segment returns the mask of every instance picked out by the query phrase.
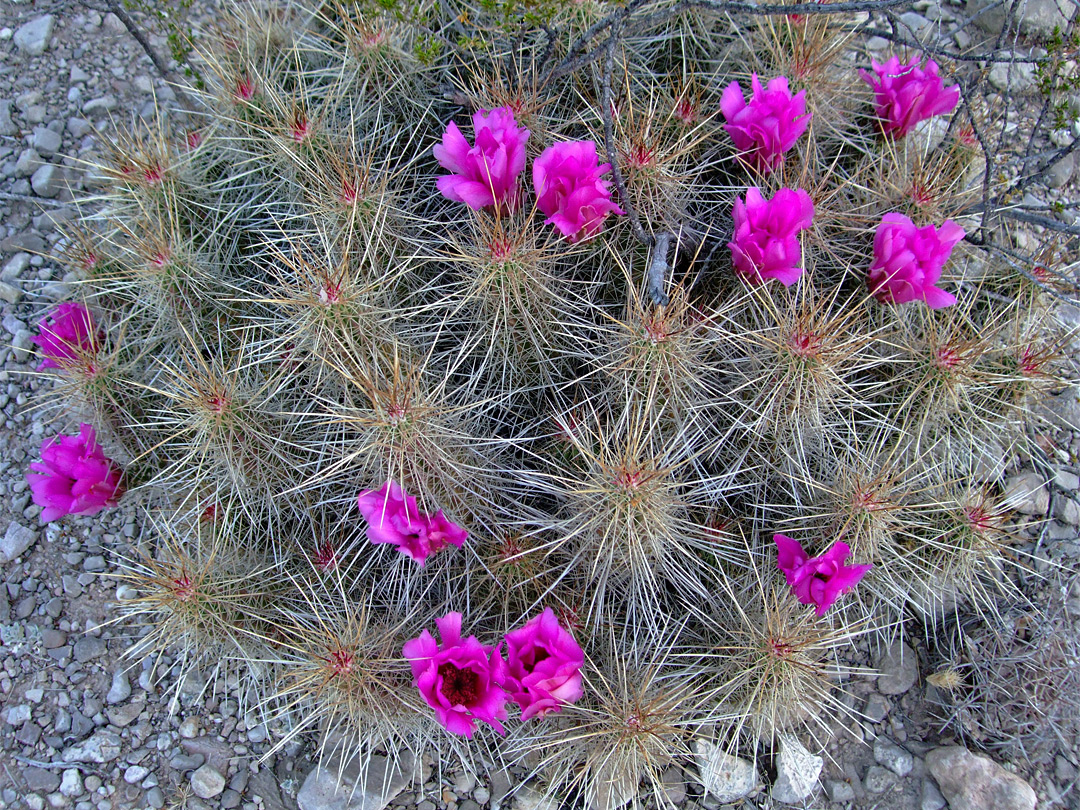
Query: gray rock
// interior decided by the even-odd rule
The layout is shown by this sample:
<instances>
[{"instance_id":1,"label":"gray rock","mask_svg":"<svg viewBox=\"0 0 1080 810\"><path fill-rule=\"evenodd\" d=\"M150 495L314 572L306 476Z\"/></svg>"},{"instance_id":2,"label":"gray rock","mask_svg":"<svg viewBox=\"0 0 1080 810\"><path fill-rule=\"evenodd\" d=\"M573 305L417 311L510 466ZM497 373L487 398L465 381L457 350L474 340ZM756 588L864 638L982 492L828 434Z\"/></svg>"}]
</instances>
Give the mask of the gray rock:
<instances>
[{"instance_id":1,"label":"gray rock","mask_svg":"<svg viewBox=\"0 0 1080 810\"><path fill-rule=\"evenodd\" d=\"M892 644L877 661L876 667L880 674L877 680L877 690L885 695L899 695L905 693L916 683L918 676L918 665L917 658L913 650L907 645L898 641Z\"/></svg>"},{"instance_id":2,"label":"gray rock","mask_svg":"<svg viewBox=\"0 0 1080 810\"><path fill-rule=\"evenodd\" d=\"M112 94L88 100L82 107L82 112L91 117L105 114L115 109L118 105L117 99Z\"/></svg>"},{"instance_id":3,"label":"gray rock","mask_svg":"<svg viewBox=\"0 0 1080 810\"><path fill-rule=\"evenodd\" d=\"M46 794L55 792L59 788L61 781L60 776L50 771L40 768L29 766L23 768L22 775L28 789L32 792Z\"/></svg>"},{"instance_id":4,"label":"gray rock","mask_svg":"<svg viewBox=\"0 0 1080 810\"><path fill-rule=\"evenodd\" d=\"M529 786L524 786L515 793L512 804L512 810L559 810L559 802L549 795Z\"/></svg>"},{"instance_id":5,"label":"gray rock","mask_svg":"<svg viewBox=\"0 0 1080 810\"><path fill-rule=\"evenodd\" d=\"M924 779L922 785L922 793L921 797L920 810L943 810L946 806L946 802L937 786L932 779Z\"/></svg>"},{"instance_id":6,"label":"gray rock","mask_svg":"<svg viewBox=\"0 0 1080 810\"><path fill-rule=\"evenodd\" d=\"M61 135L57 132L46 127L35 127L32 135L30 144L38 153L44 157L51 157L60 149L62 141Z\"/></svg>"},{"instance_id":7,"label":"gray rock","mask_svg":"<svg viewBox=\"0 0 1080 810\"><path fill-rule=\"evenodd\" d=\"M30 266L31 260L30 254L26 253L18 253L7 262L0 273L0 278L4 281L13 281L19 278L22 273Z\"/></svg>"},{"instance_id":8,"label":"gray rock","mask_svg":"<svg viewBox=\"0 0 1080 810\"><path fill-rule=\"evenodd\" d=\"M106 702L111 705L121 703L130 697L132 690L125 670L119 670L114 673L109 691L106 697Z\"/></svg>"},{"instance_id":9,"label":"gray rock","mask_svg":"<svg viewBox=\"0 0 1080 810\"><path fill-rule=\"evenodd\" d=\"M826 792L831 802L844 803L853 802L856 797L854 789L849 782L837 780L826 780L825 785Z\"/></svg>"},{"instance_id":10,"label":"gray rock","mask_svg":"<svg viewBox=\"0 0 1080 810\"><path fill-rule=\"evenodd\" d=\"M39 154L33 148L21 151L15 165L14 174L16 178L31 176L42 164L42 160Z\"/></svg>"},{"instance_id":11,"label":"gray rock","mask_svg":"<svg viewBox=\"0 0 1080 810\"><path fill-rule=\"evenodd\" d=\"M17 48L28 56L33 57L41 56L47 48L52 35L55 19L53 15L45 15L26 23L16 30L13 40Z\"/></svg>"},{"instance_id":12,"label":"gray rock","mask_svg":"<svg viewBox=\"0 0 1080 810\"><path fill-rule=\"evenodd\" d=\"M704 789L721 803L732 803L737 802L755 792L760 784L758 774L753 764L745 760L731 755L710 741L697 739L694 744L699 780Z\"/></svg>"},{"instance_id":13,"label":"gray rock","mask_svg":"<svg viewBox=\"0 0 1080 810\"><path fill-rule=\"evenodd\" d=\"M79 796L83 793L84 787L80 772L75 768L64 770L59 791L63 796L71 798Z\"/></svg>"},{"instance_id":14,"label":"gray rock","mask_svg":"<svg viewBox=\"0 0 1080 810\"><path fill-rule=\"evenodd\" d=\"M620 764L610 760L591 770L585 788L585 805L590 810L617 810L635 799L639 790L639 772L618 766Z\"/></svg>"},{"instance_id":15,"label":"gray rock","mask_svg":"<svg viewBox=\"0 0 1080 810\"><path fill-rule=\"evenodd\" d=\"M142 712L145 707L144 702L133 702L128 704L107 709L106 713L109 720L113 725L122 728L126 727L136 720Z\"/></svg>"},{"instance_id":16,"label":"gray rock","mask_svg":"<svg viewBox=\"0 0 1080 810\"><path fill-rule=\"evenodd\" d=\"M1046 179L1047 185L1051 188L1060 188L1068 184L1071 180L1075 172L1076 160L1076 153L1073 152L1060 159L1047 169L1046 174Z\"/></svg>"},{"instance_id":17,"label":"gray rock","mask_svg":"<svg viewBox=\"0 0 1080 810\"><path fill-rule=\"evenodd\" d=\"M1042 476L1032 471L1020 473L1009 478L1006 484L1004 495L1004 502L1010 508L1027 515L1045 515L1049 507L1049 493L1046 488Z\"/></svg>"},{"instance_id":18,"label":"gray rock","mask_svg":"<svg viewBox=\"0 0 1080 810\"><path fill-rule=\"evenodd\" d=\"M0 241L0 252L9 253L25 252L36 253L41 253L45 251L46 245L44 239L40 236L29 231L24 231L7 237Z\"/></svg>"},{"instance_id":19,"label":"gray rock","mask_svg":"<svg viewBox=\"0 0 1080 810\"><path fill-rule=\"evenodd\" d=\"M1051 35L1055 26L1064 29L1075 10L1070 0L1020 0L1017 10L1017 20L1023 33ZM966 10L969 15L981 12L975 20L977 26L990 33L995 34L1001 31L1006 19L1006 13L1012 4L1002 4L992 0L968 0Z\"/></svg>"},{"instance_id":20,"label":"gray rock","mask_svg":"<svg viewBox=\"0 0 1080 810\"><path fill-rule=\"evenodd\" d=\"M11 101L6 99L0 99L0 136L14 136L18 131L18 127L11 118Z\"/></svg>"},{"instance_id":21,"label":"gray rock","mask_svg":"<svg viewBox=\"0 0 1080 810\"><path fill-rule=\"evenodd\" d=\"M38 168L31 177L31 185L36 195L45 198L54 198L61 192L65 184L65 173L63 167L50 163L46 163Z\"/></svg>"},{"instance_id":22,"label":"gray rock","mask_svg":"<svg viewBox=\"0 0 1080 810\"><path fill-rule=\"evenodd\" d=\"M124 781L128 784L139 784L149 775L150 771L147 767L140 765L131 765L125 770L123 775Z\"/></svg>"},{"instance_id":23,"label":"gray rock","mask_svg":"<svg viewBox=\"0 0 1080 810\"><path fill-rule=\"evenodd\" d=\"M912 754L884 736L878 736L874 742L874 753L875 761L901 778L907 775L913 770L914 760Z\"/></svg>"},{"instance_id":24,"label":"gray rock","mask_svg":"<svg viewBox=\"0 0 1080 810\"><path fill-rule=\"evenodd\" d=\"M0 562L9 563L19 557L31 547L38 537L37 532L15 521L11 521L3 537L0 541Z\"/></svg>"},{"instance_id":25,"label":"gray rock","mask_svg":"<svg viewBox=\"0 0 1080 810\"><path fill-rule=\"evenodd\" d=\"M863 784L866 790L871 793L878 794L886 793L899 784L899 778L893 773L885 768L877 765L872 765L868 770L863 780Z\"/></svg>"},{"instance_id":26,"label":"gray rock","mask_svg":"<svg viewBox=\"0 0 1080 810\"><path fill-rule=\"evenodd\" d=\"M70 83L86 83L91 77L91 75L77 65L73 65L70 70L69 79Z\"/></svg>"},{"instance_id":27,"label":"gray rock","mask_svg":"<svg viewBox=\"0 0 1080 810\"><path fill-rule=\"evenodd\" d=\"M73 652L75 660L82 663L98 658L106 652L106 644L102 639L94 637L84 637L75 642Z\"/></svg>"},{"instance_id":28,"label":"gray rock","mask_svg":"<svg viewBox=\"0 0 1080 810\"><path fill-rule=\"evenodd\" d=\"M192 791L202 799L211 799L221 794L225 787L226 781L224 776L209 764L204 764L194 771L191 776Z\"/></svg>"},{"instance_id":29,"label":"gray rock","mask_svg":"<svg viewBox=\"0 0 1080 810\"><path fill-rule=\"evenodd\" d=\"M6 282L0 282L0 299L12 304L16 304L23 298L23 291L20 289Z\"/></svg>"},{"instance_id":30,"label":"gray rock","mask_svg":"<svg viewBox=\"0 0 1080 810\"><path fill-rule=\"evenodd\" d=\"M872 723L881 723L889 713L890 705L887 699L879 693L872 693L868 696L864 706L863 713Z\"/></svg>"},{"instance_id":31,"label":"gray rock","mask_svg":"<svg viewBox=\"0 0 1080 810\"><path fill-rule=\"evenodd\" d=\"M298 810L380 810L402 791L421 771L421 765L409 752L399 754L398 763L376 754L363 767L357 762L350 763L343 771L333 762L318 765L306 778L297 796Z\"/></svg>"},{"instance_id":32,"label":"gray rock","mask_svg":"<svg viewBox=\"0 0 1080 810\"><path fill-rule=\"evenodd\" d=\"M92 124L87 120L80 117L73 117L68 119L67 126L67 130L72 137L77 141L81 140L84 136L92 132Z\"/></svg>"},{"instance_id":33,"label":"gray rock","mask_svg":"<svg viewBox=\"0 0 1080 810\"><path fill-rule=\"evenodd\" d=\"M1032 64L1021 62L1010 63L998 62L991 67L988 78L991 85L1000 91L1012 93L1020 93L1030 90L1035 87L1035 72Z\"/></svg>"},{"instance_id":34,"label":"gray rock","mask_svg":"<svg viewBox=\"0 0 1080 810\"><path fill-rule=\"evenodd\" d=\"M933 23L928 19L922 15L914 11L908 11L900 15L900 20L912 30L917 38L921 38L927 31L933 27Z\"/></svg>"},{"instance_id":35,"label":"gray rock","mask_svg":"<svg viewBox=\"0 0 1080 810\"><path fill-rule=\"evenodd\" d=\"M1035 810L1037 797L1033 789L1020 777L1005 770L989 758L973 754L961 746L950 746L933 750L926 755L926 763L950 809L955 810Z\"/></svg>"},{"instance_id":36,"label":"gray rock","mask_svg":"<svg viewBox=\"0 0 1080 810\"><path fill-rule=\"evenodd\" d=\"M86 740L64 750L61 756L62 762L104 763L114 761L121 755L121 740L117 735L111 732L102 730L95 733Z\"/></svg>"},{"instance_id":37,"label":"gray rock","mask_svg":"<svg viewBox=\"0 0 1080 810\"><path fill-rule=\"evenodd\" d=\"M812 794L817 786L824 761L822 757L811 754L793 734L780 735L779 754L777 758L777 778L770 791L771 798L781 803L792 804L801 802Z\"/></svg>"},{"instance_id":38,"label":"gray rock","mask_svg":"<svg viewBox=\"0 0 1080 810\"><path fill-rule=\"evenodd\" d=\"M9 707L5 715L6 722L10 725L15 726L20 725L30 719L32 710L30 705L25 704Z\"/></svg>"}]
</instances>

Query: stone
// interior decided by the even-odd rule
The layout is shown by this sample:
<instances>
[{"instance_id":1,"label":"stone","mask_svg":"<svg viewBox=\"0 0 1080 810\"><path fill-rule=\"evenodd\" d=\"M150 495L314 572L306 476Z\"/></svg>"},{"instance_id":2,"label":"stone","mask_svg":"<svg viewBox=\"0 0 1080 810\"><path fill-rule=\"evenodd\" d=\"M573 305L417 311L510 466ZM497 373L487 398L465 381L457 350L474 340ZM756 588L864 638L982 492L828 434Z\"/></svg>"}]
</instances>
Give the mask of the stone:
<instances>
[{"instance_id":1,"label":"stone","mask_svg":"<svg viewBox=\"0 0 1080 810\"><path fill-rule=\"evenodd\" d=\"M107 709L106 714L110 722L119 728L123 728L129 725L137 719L145 707L144 702L134 702L120 706Z\"/></svg>"},{"instance_id":2,"label":"stone","mask_svg":"<svg viewBox=\"0 0 1080 810\"><path fill-rule=\"evenodd\" d=\"M195 770L191 776L192 791L199 797L205 799L211 799L221 794L225 787L226 781L224 776L217 770L209 764L204 764Z\"/></svg>"},{"instance_id":3,"label":"stone","mask_svg":"<svg viewBox=\"0 0 1080 810\"><path fill-rule=\"evenodd\" d=\"M106 652L106 644L102 639L94 637L84 637L76 641L74 645L73 654L76 661L83 663L98 658Z\"/></svg>"},{"instance_id":4,"label":"stone","mask_svg":"<svg viewBox=\"0 0 1080 810\"><path fill-rule=\"evenodd\" d=\"M111 705L119 704L126 700L131 695L132 689L125 671L119 670L114 673L109 691L106 696L106 702Z\"/></svg>"},{"instance_id":5,"label":"stone","mask_svg":"<svg viewBox=\"0 0 1080 810\"><path fill-rule=\"evenodd\" d=\"M147 767L140 765L130 765L124 772L123 779L128 784L139 784L149 775L150 771Z\"/></svg>"},{"instance_id":6,"label":"stone","mask_svg":"<svg viewBox=\"0 0 1080 810\"><path fill-rule=\"evenodd\" d=\"M10 563L27 551L37 539L39 533L15 521L11 521L3 537L0 541L0 562Z\"/></svg>"},{"instance_id":7,"label":"stone","mask_svg":"<svg viewBox=\"0 0 1080 810\"><path fill-rule=\"evenodd\" d=\"M889 713L890 705L887 699L882 695L876 692L871 694L867 697L862 714L873 723L881 723Z\"/></svg>"},{"instance_id":8,"label":"stone","mask_svg":"<svg viewBox=\"0 0 1080 810\"><path fill-rule=\"evenodd\" d=\"M33 174L31 178L31 185L35 194L43 198L54 198L61 192L65 184L65 173L63 167L50 163L46 163L39 167Z\"/></svg>"},{"instance_id":9,"label":"stone","mask_svg":"<svg viewBox=\"0 0 1080 810\"><path fill-rule=\"evenodd\" d=\"M29 148L21 152L16 162L14 169L14 175L16 178L29 177L35 173L42 165L42 160L39 154L33 149Z\"/></svg>"},{"instance_id":10,"label":"stone","mask_svg":"<svg viewBox=\"0 0 1080 810\"><path fill-rule=\"evenodd\" d=\"M13 39L15 46L27 56L34 57L42 55L47 48L52 36L55 19L53 15L44 15L22 25L15 31Z\"/></svg>"},{"instance_id":11,"label":"stone","mask_svg":"<svg viewBox=\"0 0 1080 810\"><path fill-rule=\"evenodd\" d=\"M906 693L916 682L918 678L918 664L916 655L910 647L902 642L897 641L890 645L876 663L876 669L880 672L877 681L877 690L884 695L898 695Z\"/></svg>"},{"instance_id":12,"label":"stone","mask_svg":"<svg viewBox=\"0 0 1080 810\"><path fill-rule=\"evenodd\" d=\"M69 82L73 83L84 83L91 79L91 75L77 65L72 65L69 76Z\"/></svg>"},{"instance_id":13,"label":"stone","mask_svg":"<svg viewBox=\"0 0 1080 810\"><path fill-rule=\"evenodd\" d=\"M769 794L775 801L786 804L793 804L801 802L810 796L815 790L824 762L822 757L811 754L793 734L782 734L780 737L779 754L777 758L777 777Z\"/></svg>"},{"instance_id":14,"label":"stone","mask_svg":"<svg viewBox=\"0 0 1080 810\"><path fill-rule=\"evenodd\" d=\"M995 62L990 70L988 77L990 84L1000 91L1012 93L1022 93L1035 87L1035 72L1032 64L1017 61L1012 63L1004 62Z\"/></svg>"},{"instance_id":15,"label":"stone","mask_svg":"<svg viewBox=\"0 0 1080 810\"><path fill-rule=\"evenodd\" d=\"M5 282L0 282L0 299L12 304L16 304L23 298L23 291L17 287Z\"/></svg>"},{"instance_id":16,"label":"stone","mask_svg":"<svg viewBox=\"0 0 1080 810\"><path fill-rule=\"evenodd\" d=\"M920 806L920 810L943 810L946 806L946 802L939 789L932 779L924 779L922 783L922 790Z\"/></svg>"},{"instance_id":17,"label":"stone","mask_svg":"<svg viewBox=\"0 0 1080 810\"><path fill-rule=\"evenodd\" d=\"M830 801L838 803L844 803L853 802L856 797L854 789L849 782L838 780L826 780L825 785L825 789Z\"/></svg>"},{"instance_id":18,"label":"stone","mask_svg":"<svg viewBox=\"0 0 1080 810\"><path fill-rule=\"evenodd\" d=\"M62 762L104 763L113 761L119 757L121 752L121 740L116 734L103 730L96 732L86 740L64 750L61 755Z\"/></svg>"},{"instance_id":19,"label":"stone","mask_svg":"<svg viewBox=\"0 0 1080 810\"><path fill-rule=\"evenodd\" d=\"M512 805L512 810L558 810L560 803L548 795L527 785L518 790L514 795Z\"/></svg>"},{"instance_id":20,"label":"stone","mask_svg":"<svg viewBox=\"0 0 1080 810\"><path fill-rule=\"evenodd\" d=\"M72 117L68 119L66 127L70 135L77 141L81 140L83 137L92 132L93 129L91 123L86 119L79 117Z\"/></svg>"},{"instance_id":21,"label":"stone","mask_svg":"<svg viewBox=\"0 0 1080 810\"><path fill-rule=\"evenodd\" d=\"M1021 0L1017 5L1017 21L1023 34L1052 35L1055 25L1063 31L1074 11L1074 7L1070 0ZM977 26L992 34L1000 33L1005 23L1007 11L1012 4L1002 4L993 0L967 0L966 13L973 15L977 14L974 21Z\"/></svg>"},{"instance_id":22,"label":"stone","mask_svg":"<svg viewBox=\"0 0 1080 810\"><path fill-rule=\"evenodd\" d=\"M60 149L62 141L61 135L52 129L45 127L35 127L31 139L30 145L43 157L51 157Z\"/></svg>"},{"instance_id":23,"label":"stone","mask_svg":"<svg viewBox=\"0 0 1080 810\"><path fill-rule=\"evenodd\" d=\"M31 255L27 253L17 253L5 264L0 274L0 278L4 281L12 281L17 280L28 267L30 267Z\"/></svg>"},{"instance_id":24,"label":"stone","mask_svg":"<svg viewBox=\"0 0 1080 810\"><path fill-rule=\"evenodd\" d=\"M84 787L80 772L75 768L64 770L59 791L63 796L71 798L79 796L83 793Z\"/></svg>"},{"instance_id":25,"label":"stone","mask_svg":"<svg viewBox=\"0 0 1080 810\"><path fill-rule=\"evenodd\" d=\"M1049 507L1049 494L1042 476L1032 471L1019 473L1009 478L1006 484L1004 495L1004 502L1007 507L1023 514L1045 516Z\"/></svg>"},{"instance_id":26,"label":"stone","mask_svg":"<svg viewBox=\"0 0 1080 810\"><path fill-rule=\"evenodd\" d=\"M1074 152L1066 155L1052 164L1045 172L1045 177L1048 187L1053 188L1060 188L1068 184L1071 180L1075 172L1076 162L1076 153Z\"/></svg>"},{"instance_id":27,"label":"stone","mask_svg":"<svg viewBox=\"0 0 1080 810\"><path fill-rule=\"evenodd\" d=\"M18 127L11 118L11 100L0 99L0 136L14 136L18 131Z\"/></svg>"},{"instance_id":28,"label":"stone","mask_svg":"<svg viewBox=\"0 0 1080 810\"><path fill-rule=\"evenodd\" d=\"M199 722L197 717L189 717L180 723L178 730L179 735L184 739L193 739L198 735L199 729Z\"/></svg>"},{"instance_id":29,"label":"stone","mask_svg":"<svg viewBox=\"0 0 1080 810\"><path fill-rule=\"evenodd\" d=\"M381 810L421 773L421 765L410 752L402 752L396 761L374 754L364 766L355 760L343 769L333 762L318 765L309 773L296 797L299 810Z\"/></svg>"},{"instance_id":30,"label":"stone","mask_svg":"<svg viewBox=\"0 0 1080 810\"><path fill-rule=\"evenodd\" d=\"M28 766L23 768L22 775L28 790L32 792L47 794L55 792L59 787L61 783L61 777L51 771L36 767Z\"/></svg>"},{"instance_id":31,"label":"stone","mask_svg":"<svg viewBox=\"0 0 1080 810\"><path fill-rule=\"evenodd\" d=\"M694 742L696 764L698 769L698 780L704 789L722 804L737 802L757 791L760 785L759 776L752 762L734 756L710 741L700 739Z\"/></svg>"},{"instance_id":32,"label":"stone","mask_svg":"<svg viewBox=\"0 0 1080 810\"><path fill-rule=\"evenodd\" d=\"M1033 789L1020 777L1007 771L991 759L975 754L960 746L949 746L931 750L926 757L926 764L951 810L1035 810L1037 798Z\"/></svg>"},{"instance_id":33,"label":"stone","mask_svg":"<svg viewBox=\"0 0 1080 810\"><path fill-rule=\"evenodd\" d=\"M616 810L626 805L636 798L639 790L639 773L625 768L616 768L617 763L611 760L602 763L598 768L591 769L585 788L585 806L591 810Z\"/></svg>"},{"instance_id":34,"label":"stone","mask_svg":"<svg viewBox=\"0 0 1080 810\"><path fill-rule=\"evenodd\" d=\"M14 726L20 725L30 719L32 710L30 705L25 704L9 707L5 715L5 719L8 724Z\"/></svg>"},{"instance_id":35,"label":"stone","mask_svg":"<svg viewBox=\"0 0 1080 810\"><path fill-rule=\"evenodd\" d=\"M117 99L112 94L88 100L82 107L82 112L87 115L92 117L105 114L114 110L118 105Z\"/></svg>"},{"instance_id":36,"label":"stone","mask_svg":"<svg viewBox=\"0 0 1080 810\"><path fill-rule=\"evenodd\" d=\"M884 736L878 736L874 742L874 757L876 762L900 777L907 776L912 770L914 766L914 758L909 752Z\"/></svg>"},{"instance_id":37,"label":"stone","mask_svg":"<svg viewBox=\"0 0 1080 810\"><path fill-rule=\"evenodd\" d=\"M863 781L863 785L868 792L875 794L882 794L890 791L899 784L899 779L894 773L878 765L873 765L868 769Z\"/></svg>"}]
</instances>

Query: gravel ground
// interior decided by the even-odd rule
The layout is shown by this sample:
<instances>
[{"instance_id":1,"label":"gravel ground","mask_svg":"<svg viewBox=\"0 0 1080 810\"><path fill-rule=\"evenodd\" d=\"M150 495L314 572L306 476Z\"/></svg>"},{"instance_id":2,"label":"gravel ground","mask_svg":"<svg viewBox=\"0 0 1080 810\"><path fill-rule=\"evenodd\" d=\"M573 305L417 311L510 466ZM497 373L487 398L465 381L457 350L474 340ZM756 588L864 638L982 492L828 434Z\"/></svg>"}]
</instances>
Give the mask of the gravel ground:
<instances>
[{"instance_id":1,"label":"gravel ground","mask_svg":"<svg viewBox=\"0 0 1080 810\"><path fill-rule=\"evenodd\" d=\"M179 685L165 663L124 659L138 629L110 623L110 604L125 597L125 585L111 574L116 558L135 553L141 529L131 508L41 526L25 480L26 467L39 453L45 425L58 419L77 422L77 415L36 409L49 383L36 377L31 336L44 309L69 295L70 280L48 256L61 236L56 227L76 215L72 201L93 190L96 176L89 166L107 134L169 106L174 96L119 20L88 8L0 1L0 299L5 340L0 341L0 489L0 578L0 808L59 808L297 808L333 807L326 771L311 772L313 753L299 742L263 760L274 734L255 715L240 716L235 695L190 679ZM960 743L954 731L942 733L937 688L925 680L941 663L935 650L898 646L857 652L883 674L847 684L851 708L864 715L855 737L839 733L830 741L816 792L796 806L940 810L957 782L972 784L979 768L950 756L948 746ZM1080 553L1076 464L1080 451L1080 403L1076 386L1066 389L1046 407L1059 427L1044 437L1058 467L1049 488L1018 460L1007 460L1009 482L1033 540L1043 531L1037 568L1046 573L1053 558L1074 573L1065 582L1064 614L1074 635L1080 632L1080 594L1075 573ZM522 775L494 769L477 777L459 772L454 763L423 763L401 776L393 805L428 810L512 806L514 810L554 810L558 805L525 786L504 799ZM991 783L1015 787L1003 809L1031 807L1006 772L1015 771L1038 792L1040 807L1080 808L1077 740L1068 738L1032 755L995 754L1007 769L990 773ZM815 762L783 755L760 774L774 783L771 793L750 777L745 807L779 806L781 782L800 779L800 766L816 781ZM671 768L665 777L670 800L684 807L714 809L722 804L694 769ZM1044 202L1079 200L1071 161L1056 169ZM908 24L948 26L960 13L955 7L916 3ZM1062 304L1058 315L1071 329L1080 326L1080 308ZM999 75L990 80L1010 94L1024 77ZM380 799L363 806L359 794L349 807L378 808ZM953 809L987 806L952 800ZM967 33L947 34L964 48ZM1038 237L1020 233L1020 247Z\"/></svg>"}]
</instances>

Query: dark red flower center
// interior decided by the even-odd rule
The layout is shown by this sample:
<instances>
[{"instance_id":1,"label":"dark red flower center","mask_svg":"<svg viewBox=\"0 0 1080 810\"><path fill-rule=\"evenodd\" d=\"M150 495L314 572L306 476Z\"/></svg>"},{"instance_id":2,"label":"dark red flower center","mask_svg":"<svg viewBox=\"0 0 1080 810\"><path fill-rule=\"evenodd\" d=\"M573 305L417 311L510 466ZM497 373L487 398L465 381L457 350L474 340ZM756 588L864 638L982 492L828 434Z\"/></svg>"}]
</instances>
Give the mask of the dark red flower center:
<instances>
[{"instance_id":1,"label":"dark red flower center","mask_svg":"<svg viewBox=\"0 0 1080 810\"><path fill-rule=\"evenodd\" d=\"M438 673L442 680L441 692L452 705L470 706L478 701L480 685L478 674L469 669L460 669L452 663L447 662L438 667Z\"/></svg>"}]
</instances>

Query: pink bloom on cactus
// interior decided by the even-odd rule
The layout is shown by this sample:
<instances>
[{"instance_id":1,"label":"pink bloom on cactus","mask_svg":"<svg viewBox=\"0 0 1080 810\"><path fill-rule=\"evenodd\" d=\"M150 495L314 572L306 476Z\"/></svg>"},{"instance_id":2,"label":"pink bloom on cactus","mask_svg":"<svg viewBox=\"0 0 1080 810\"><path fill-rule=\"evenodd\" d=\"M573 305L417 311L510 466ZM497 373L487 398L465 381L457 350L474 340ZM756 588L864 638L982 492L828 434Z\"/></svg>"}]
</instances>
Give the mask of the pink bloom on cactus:
<instances>
[{"instance_id":1,"label":"pink bloom on cactus","mask_svg":"<svg viewBox=\"0 0 1080 810\"><path fill-rule=\"evenodd\" d=\"M806 111L805 90L792 96L786 76L772 78L763 90L756 73L751 76L751 100L746 102L740 85L736 80L728 85L721 97L720 108L727 122L724 127L731 137L736 147L755 168L764 174L768 174L782 162L784 154L792 148L797 140L806 131L811 115Z\"/></svg>"},{"instance_id":2,"label":"pink bloom on cactus","mask_svg":"<svg viewBox=\"0 0 1080 810\"><path fill-rule=\"evenodd\" d=\"M901 65L899 57L893 56L883 65L871 60L872 72L859 70L861 78L870 85L875 94L875 112L884 132L902 137L909 133L920 121L952 111L958 103L960 90L956 85L945 89L935 61L929 59L924 70L919 66L919 56L913 57L908 63Z\"/></svg>"},{"instance_id":3,"label":"pink bloom on cactus","mask_svg":"<svg viewBox=\"0 0 1080 810\"><path fill-rule=\"evenodd\" d=\"M462 202L476 210L495 205L513 208L517 200L517 178L525 167L526 157L525 145L530 135L528 130L518 126L509 107L500 107L491 111L479 110L473 115L475 146L470 145L454 122L448 125L441 143L433 147L433 154L443 168L449 170L453 174L437 178L437 187L444 196L454 201Z\"/></svg>"},{"instance_id":4,"label":"pink bloom on cactus","mask_svg":"<svg viewBox=\"0 0 1080 810\"><path fill-rule=\"evenodd\" d=\"M106 457L96 439L94 427L83 423L78 436L59 436L45 442L41 448L42 461L31 464L27 477L34 503L42 507L41 517L43 522L50 522L68 514L95 515L105 508L115 506L123 491L121 484L121 470L113 461Z\"/></svg>"},{"instance_id":5,"label":"pink bloom on cactus","mask_svg":"<svg viewBox=\"0 0 1080 810\"><path fill-rule=\"evenodd\" d=\"M538 209L547 216L546 223L554 226L572 243L593 237L601 231L606 217L612 213L619 215L625 214L611 199L610 182L599 178L611 170L611 163L599 164L595 142L591 141L559 142L546 149L533 163L533 177Z\"/></svg>"},{"instance_id":6,"label":"pink bloom on cactus","mask_svg":"<svg viewBox=\"0 0 1080 810\"><path fill-rule=\"evenodd\" d=\"M939 228L929 225L919 228L906 216L896 213L889 213L884 215L876 231L874 243L874 261L869 269L868 284L871 293L879 302L896 304L922 300L931 308L943 308L956 303L956 297L936 286L953 248L965 235L963 229L952 221L946 221Z\"/></svg>"},{"instance_id":7,"label":"pink bloom on cactus","mask_svg":"<svg viewBox=\"0 0 1080 810\"><path fill-rule=\"evenodd\" d=\"M810 227L814 212L813 202L805 190L779 189L770 201L766 201L757 187L747 188L745 201L736 197L733 210L734 226L733 240L729 244L735 273L754 286L774 277L786 286L793 284L801 275L801 247L797 233Z\"/></svg>"},{"instance_id":8,"label":"pink bloom on cactus","mask_svg":"<svg viewBox=\"0 0 1080 810\"><path fill-rule=\"evenodd\" d=\"M850 546L843 542L837 542L823 555L811 559L798 542L782 534L775 534L773 539L778 549L778 566L800 603L816 605L816 614L822 617L842 593L854 587L873 566L865 565L848 566L843 563L851 554Z\"/></svg>"},{"instance_id":9,"label":"pink bloom on cactus","mask_svg":"<svg viewBox=\"0 0 1080 810\"><path fill-rule=\"evenodd\" d=\"M546 608L540 615L530 620L523 626L506 634L507 652L507 678L505 683L513 700L522 708L522 721L559 712L562 705L576 702L584 694L580 669L584 662L583 651L568 631L561 626L557 617L551 608Z\"/></svg>"},{"instance_id":10,"label":"pink bloom on cactus","mask_svg":"<svg viewBox=\"0 0 1080 810\"><path fill-rule=\"evenodd\" d=\"M79 355L96 354L100 336L91 313L82 303L60 303L44 317L39 324L40 334L32 339L41 349L44 359L38 369L62 368L79 359Z\"/></svg>"},{"instance_id":11,"label":"pink bloom on cactus","mask_svg":"<svg viewBox=\"0 0 1080 810\"><path fill-rule=\"evenodd\" d=\"M469 535L465 529L447 519L441 509L434 515L420 513L415 497L406 495L399 485L391 481L378 490L366 490L358 496L358 507L368 523L367 537L374 544L390 543L396 545L401 552L423 566L428 556L449 545L460 547Z\"/></svg>"},{"instance_id":12,"label":"pink bloom on cactus","mask_svg":"<svg viewBox=\"0 0 1080 810\"><path fill-rule=\"evenodd\" d=\"M435 710L438 722L450 732L471 738L475 729L475 721L479 720L492 726L502 735L505 731L500 721L508 719L505 707L507 695L500 685L505 677L505 665L498 648L481 645L474 635L461 640L462 613L451 612L435 620L442 642L440 646L426 628L419 637L404 643L403 654L410 662L415 683L426 703Z\"/></svg>"}]
</instances>

